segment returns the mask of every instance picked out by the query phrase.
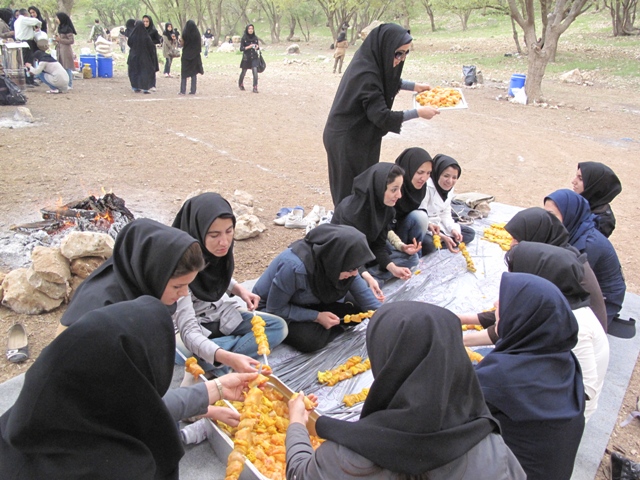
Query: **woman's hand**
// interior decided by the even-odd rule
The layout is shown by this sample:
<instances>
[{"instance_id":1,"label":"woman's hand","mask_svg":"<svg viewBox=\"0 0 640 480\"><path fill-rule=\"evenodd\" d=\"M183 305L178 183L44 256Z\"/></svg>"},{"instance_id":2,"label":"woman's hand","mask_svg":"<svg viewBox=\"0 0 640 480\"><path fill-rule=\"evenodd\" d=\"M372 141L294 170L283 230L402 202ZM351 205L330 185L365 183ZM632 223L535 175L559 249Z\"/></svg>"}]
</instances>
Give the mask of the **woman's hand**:
<instances>
[{"instance_id":1,"label":"woman's hand","mask_svg":"<svg viewBox=\"0 0 640 480\"><path fill-rule=\"evenodd\" d=\"M441 235L441 241L445 244L447 249L451 252L454 253L459 253L459 250L454 240L450 237L446 235Z\"/></svg>"},{"instance_id":2,"label":"woman's hand","mask_svg":"<svg viewBox=\"0 0 640 480\"><path fill-rule=\"evenodd\" d=\"M415 238L414 238L412 243L410 244L403 244L402 249L403 252L408 255L413 255L420 251L422 247L422 243L421 242L417 242Z\"/></svg>"},{"instance_id":3,"label":"woman's hand","mask_svg":"<svg viewBox=\"0 0 640 480\"><path fill-rule=\"evenodd\" d=\"M340 318L331 312L318 312L318 315L315 321L320 324L326 329L329 329L334 326L340 324Z\"/></svg>"},{"instance_id":4,"label":"woman's hand","mask_svg":"<svg viewBox=\"0 0 640 480\"><path fill-rule=\"evenodd\" d=\"M452 230L451 235L456 242L459 243L462 241L462 237L461 233L456 230Z\"/></svg>"},{"instance_id":5,"label":"woman's hand","mask_svg":"<svg viewBox=\"0 0 640 480\"><path fill-rule=\"evenodd\" d=\"M438 225L429 223L428 226L428 231L429 231L434 235L440 235L440 228Z\"/></svg>"},{"instance_id":6,"label":"woman's hand","mask_svg":"<svg viewBox=\"0 0 640 480\"><path fill-rule=\"evenodd\" d=\"M24 65L26 68L31 68L32 66L32 64L27 62L25 62Z\"/></svg>"},{"instance_id":7,"label":"woman's hand","mask_svg":"<svg viewBox=\"0 0 640 480\"><path fill-rule=\"evenodd\" d=\"M239 423L240 417L239 413L235 411L230 408L223 407L209 406L208 411L203 417L208 418L215 420L220 421L232 427L236 427Z\"/></svg>"},{"instance_id":8,"label":"woman's hand","mask_svg":"<svg viewBox=\"0 0 640 480\"><path fill-rule=\"evenodd\" d=\"M254 311L258 306L260 299L260 297L239 284L236 284L232 290L232 293L239 296L246 304L249 311Z\"/></svg>"},{"instance_id":9,"label":"woman's hand","mask_svg":"<svg viewBox=\"0 0 640 480\"><path fill-rule=\"evenodd\" d=\"M405 280L411 278L411 272L409 268L404 267L400 267L396 266L393 262L387 266L387 270L393 274L396 278L399 278Z\"/></svg>"},{"instance_id":10,"label":"woman's hand","mask_svg":"<svg viewBox=\"0 0 640 480\"><path fill-rule=\"evenodd\" d=\"M243 392L247 391L249 382L258 377L258 371L253 373L230 373L218 378L218 380L221 384L223 388L223 393L224 399L236 401L241 401L244 399Z\"/></svg>"},{"instance_id":11,"label":"woman's hand","mask_svg":"<svg viewBox=\"0 0 640 480\"><path fill-rule=\"evenodd\" d=\"M301 391L298 396L294 399L289 401L289 419L290 423L301 423L305 426L308 420L309 414L304 404L304 392Z\"/></svg>"},{"instance_id":12,"label":"woman's hand","mask_svg":"<svg viewBox=\"0 0 640 480\"><path fill-rule=\"evenodd\" d=\"M430 106L422 106L417 108L417 111L420 118L428 119L428 120L439 114L440 112L438 108Z\"/></svg>"},{"instance_id":13,"label":"woman's hand","mask_svg":"<svg viewBox=\"0 0 640 480\"><path fill-rule=\"evenodd\" d=\"M421 83L415 83L414 87L414 91L419 93L425 91L431 90L431 86L429 84Z\"/></svg>"},{"instance_id":14,"label":"woman's hand","mask_svg":"<svg viewBox=\"0 0 640 480\"><path fill-rule=\"evenodd\" d=\"M384 302L385 298L384 294L380 288L377 281L370 273L365 271L361 276L367 283L373 294L379 302Z\"/></svg>"},{"instance_id":15,"label":"woman's hand","mask_svg":"<svg viewBox=\"0 0 640 480\"><path fill-rule=\"evenodd\" d=\"M230 352L222 349L218 349L215 354L215 361L231 367L235 372L244 373L252 373L256 372L258 365L259 367L260 362L246 355Z\"/></svg>"}]
</instances>

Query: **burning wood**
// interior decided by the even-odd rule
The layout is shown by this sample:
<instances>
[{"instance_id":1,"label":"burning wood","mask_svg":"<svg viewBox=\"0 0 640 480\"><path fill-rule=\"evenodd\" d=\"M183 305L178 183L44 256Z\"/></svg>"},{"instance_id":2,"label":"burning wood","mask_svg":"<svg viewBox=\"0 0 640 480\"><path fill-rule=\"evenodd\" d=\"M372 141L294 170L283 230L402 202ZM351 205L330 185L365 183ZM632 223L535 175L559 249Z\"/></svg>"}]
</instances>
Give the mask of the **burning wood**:
<instances>
[{"instance_id":1,"label":"burning wood","mask_svg":"<svg viewBox=\"0 0 640 480\"><path fill-rule=\"evenodd\" d=\"M43 221L10 226L11 230L29 233L34 231L41 230L51 233L70 227L76 227L80 230L88 230L109 231L114 224L126 224L135 218L133 214L126 208L124 200L113 193L109 193L97 198L93 195L83 199L58 206L41 209Z\"/></svg>"}]
</instances>

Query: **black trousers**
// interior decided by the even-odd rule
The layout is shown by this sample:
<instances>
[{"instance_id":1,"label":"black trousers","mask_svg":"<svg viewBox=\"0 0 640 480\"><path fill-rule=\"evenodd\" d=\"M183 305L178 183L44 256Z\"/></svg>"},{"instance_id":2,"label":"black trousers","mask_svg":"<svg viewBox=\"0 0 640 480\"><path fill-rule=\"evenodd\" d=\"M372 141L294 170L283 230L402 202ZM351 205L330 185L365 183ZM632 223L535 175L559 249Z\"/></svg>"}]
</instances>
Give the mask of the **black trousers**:
<instances>
[{"instance_id":1,"label":"black trousers","mask_svg":"<svg viewBox=\"0 0 640 480\"><path fill-rule=\"evenodd\" d=\"M252 70L253 78L253 86L254 88L258 86L258 76L257 67L254 67L250 70ZM247 69L242 69L239 79L239 85L242 85L247 71Z\"/></svg>"}]
</instances>

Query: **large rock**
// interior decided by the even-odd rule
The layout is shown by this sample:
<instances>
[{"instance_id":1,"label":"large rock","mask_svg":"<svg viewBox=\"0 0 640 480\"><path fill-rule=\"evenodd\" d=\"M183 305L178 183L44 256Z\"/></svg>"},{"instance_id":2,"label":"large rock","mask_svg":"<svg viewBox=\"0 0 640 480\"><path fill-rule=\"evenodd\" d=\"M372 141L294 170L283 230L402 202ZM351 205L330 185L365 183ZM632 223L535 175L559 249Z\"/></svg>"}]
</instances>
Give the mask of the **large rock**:
<instances>
[{"instance_id":1,"label":"large rock","mask_svg":"<svg viewBox=\"0 0 640 480\"><path fill-rule=\"evenodd\" d=\"M75 292L80 285L84 280L84 279L78 276L72 276L72 277L69 283L70 290L69 297L68 297L70 302Z\"/></svg>"},{"instance_id":2,"label":"large rock","mask_svg":"<svg viewBox=\"0 0 640 480\"><path fill-rule=\"evenodd\" d=\"M239 190L235 190L232 200L236 202L253 208L254 202L254 197L246 191Z\"/></svg>"},{"instance_id":3,"label":"large rock","mask_svg":"<svg viewBox=\"0 0 640 480\"><path fill-rule=\"evenodd\" d=\"M47 280L38 272L33 269L32 265L27 271L27 281L35 288L46 295L54 299L63 299L67 296L68 290L67 283L55 283Z\"/></svg>"},{"instance_id":4,"label":"large rock","mask_svg":"<svg viewBox=\"0 0 640 480\"><path fill-rule=\"evenodd\" d=\"M112 254L115 240L106 234L91 232L72 232L62 240L60 248L62 255L71 260L82 257L98 257L109 258Z\"/></svg>"},{"instance_id":5,"label":"large rock","mask_svg":"<svg viewBox=\"0 0 640 480\"><path fill-rule=\"evenodd\" d=\"M575 69L560 75L560 80L565 83L582 84L584 80L582 75L579 69Z\"/></svg>"},{"instance_id":6,"label":"large rock","mask_svg":"<svg viewBox=\"0 0 640 480\"><path fill-rule=\"evenodd\" d=\"M364 41L370 32L375 28L384 23L385 22L377 21L379 20L375 20L366 27L361 30L360 34L360 38Z\"/></svg>"},{"instance_id":7,"label":"large rock","mask_svg":"<svg viewBox=\"0 0 640 480\"><path fill-rule=\"evenodd\" d=\"M36 246L32 252L31 257L33 270L38 273L39 277L48 282L60 284L66 284L71 277L69 262L60 252L59 248Z\"/></svg>"},{"instance_id":8,"label":"large rock","mask_svg":"<svg viewBox=\"0 0 640 480\"><path fill-rule=\"evenodd\" d=\"M217 52L228 53L232 53L236 52L237 48L236 47L233 43L224 42L217 48Z\"/></svg>"},{"instance_id":9,"label":"large rock","mask_svg":"<svg viewBox=\"0 0 640 480\"><path fill-rule=\"evenodd\" d=\"M81 258L74 259L71 263L71 273L74 275L84 279L86 278L106 260L102 257L79 257Z\"/></svg>"},{"instance_id":10,"label":"large rock","mask_svg":"<svg viewBox=\"0 0 640 480\"><path fill-rule=\"evenodd\" d=\"M5 273L0 272L0 302L1 302L3 297L4 291L2 286L2 282L3 282L6 275Z\"/></svg>"},{"instance_id":11,"label":"large rock","mask_svg":"<svg viewBox=\"0 0 640 480\"><path fill-rule=\"evenodd\" d=\"M234 35L233 37L232 35L232 42L235 43L240 43L242 37L238 35Z\"/></svg>"},{"instance_id":12,"label":"large rock","mask_svg":"<svg viewBox=\"0 0 640 480\"><path fill-rule=\"evenodd\" d=\"M31 112L30 112L29 108L19 106L21 107L17 107L14 116L14 120L19 121L30 123L34 123L34 118Z\"/></svg>"},{"instance_id":13,"label":"large rock","mask_svg":"<svg viewBox=\"0 0 640 480\"><path fill-rule=\"evenodd\" d=\"M38 314L56 309L62 304L62 299L53 299L32 286L27 279L27 268L21 268L13 271L6 275L2 285L4 292L2 304L18 313L25 314Z\"/></svg>"},{"instance_id":14,"label":"large rock","mask_svg":"<svg viewBox=\"0 0 640 480\"><path fill-rule=\"evenodd\" d=\"M266 228L255 215L242 215L237 218L234 238L237 240L242 240L258 236L259 234L263 232Z\"/></svg>"},{"instance_id":15,"label":"large rock","mask_svg":"<svg viewBox=\"0 0 640 480\"><path fill-rule=\"evenodd\" d=\"M231 201L229 202L232 208L233 212L236 217L236 218L243 215L253 215L254 213L254 209L253 207Z\"/></svg>"},{"instance_id":16,"label":"large rock","mask_svg":"<svg viewBox=\"0 0 640 480\"><path fill-rule=\"evenodd\" d=\"M286 53L289 54L300 54L300 49L299 45L294 43L295 44L291 44L287 49Z\"/></svg>"}]
</instances>

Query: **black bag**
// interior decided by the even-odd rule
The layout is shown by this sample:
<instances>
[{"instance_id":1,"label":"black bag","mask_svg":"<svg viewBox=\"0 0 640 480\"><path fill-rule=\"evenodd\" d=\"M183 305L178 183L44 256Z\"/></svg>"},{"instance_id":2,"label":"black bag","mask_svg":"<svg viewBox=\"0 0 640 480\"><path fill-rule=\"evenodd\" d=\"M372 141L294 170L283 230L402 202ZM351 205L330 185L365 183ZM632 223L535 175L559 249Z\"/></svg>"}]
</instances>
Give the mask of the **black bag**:
<instances>
[{"instance_id":1,"label":"black bag","mask_svg":"<svg viewBox=\"0 0 640 480\"><path fill-rule=\"evenodd\" d=\"M463 71L464 81L466 86L471 86L477 82L476 70L476 66L472 65L470 66L463 66Z\"/></svg>"},{"instance_id":2,"label":"black bag","mask_svg":"<svg viewBox=\"0 0 640 480\"><path fill-rule=\"evenodd\" d=\"M257 69L258 73L263 73L266 68L266 63L261 53L260 51L258 59L258 64Z\"/></svg>"},{"instance_id":3,"label":"black bag","mask_svg":"<svg viewBox=\"0 0 640 480\"><path fill-rule=\"evenodd\" d=\"M14 82L6 76L0 76L0 105L26 105L27 99Z\"/></svg>"}]
</instances>

